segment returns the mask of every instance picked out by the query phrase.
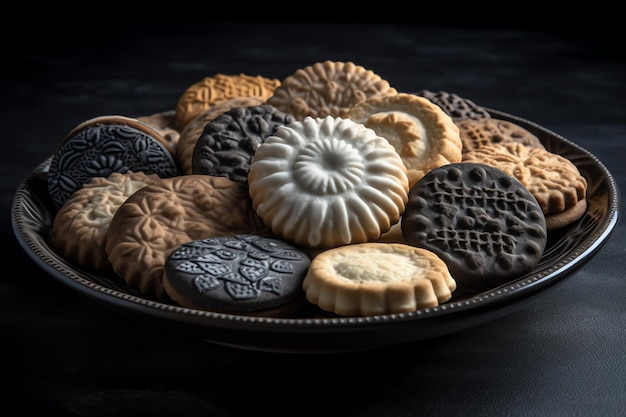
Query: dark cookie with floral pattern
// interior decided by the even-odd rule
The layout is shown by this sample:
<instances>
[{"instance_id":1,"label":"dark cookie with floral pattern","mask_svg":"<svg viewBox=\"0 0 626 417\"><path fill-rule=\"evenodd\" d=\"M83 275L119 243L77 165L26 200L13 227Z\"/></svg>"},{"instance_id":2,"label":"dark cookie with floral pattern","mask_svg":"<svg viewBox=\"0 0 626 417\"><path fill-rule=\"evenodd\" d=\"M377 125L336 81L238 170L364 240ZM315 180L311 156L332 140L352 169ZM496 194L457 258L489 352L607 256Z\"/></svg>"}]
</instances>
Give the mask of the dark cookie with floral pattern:
<instances>
[{"instance_id":1,"label":"dark cookie with floral pattern","mask_svg":"<svg viewBox=\"0 0 626 417\"><path fill-rule=\"evenodd\" d=\"M256 106L238 107L229 110L207 123L196 143L192 158L192 173L216 176L222 176L237 182L246 183L251 161L257 148L264 142L266 138L274 133L278 127L294 121L293 116L284 113L273 106L266 104Z\"/></svg>"},{"instance_id":2,"label":"dark cookie with floral pattern","mask_svg":"<svg viewBox=\"0 0 626 417\"><path fill-rule=\"evenodd\" d=\"M541 207L531 192L516 178L495 167L480 163L461 162L442 166L429 172L411 188L401 225L404 240L408 244L430 250L443 259L460 288L466 290L487 290L514 280L531 271L542 256L547 240L546 220Z\"/></svg>"},{"instance_id":3,"label":"dark cookie with floral pattern","mask_svg":"<svg viewBox=\"0 0 626 417\"><path fill-rule=\"evenodd\" d=\"M185 307L226 313L285 316L293 312L305 298L302 284L310 263L310 258L305 252L281 240L249 234L240 234L235 236L221 237L213 237L184 243L172 252L167 259L165 277L163 281L166 293L175 301Z\"/></svg>"},{"instance_id":4,"label":"dark cookie with floral pattern","mask_svg":"<svg viewBox=\"0 0 626 417\"><path fill-rule=\"evenodd\" d=\"M61 207L70 196L87 182L96 177L107 177L114 172L123 173L130 171L158 175L161 179L180 175L170 150L168 142L158 131L136 119L123 116L101 116L83 122L73 129L63 140L53 156L48 173L48 188L51 199L57 207Z\"/></svg>"}]
</instances>

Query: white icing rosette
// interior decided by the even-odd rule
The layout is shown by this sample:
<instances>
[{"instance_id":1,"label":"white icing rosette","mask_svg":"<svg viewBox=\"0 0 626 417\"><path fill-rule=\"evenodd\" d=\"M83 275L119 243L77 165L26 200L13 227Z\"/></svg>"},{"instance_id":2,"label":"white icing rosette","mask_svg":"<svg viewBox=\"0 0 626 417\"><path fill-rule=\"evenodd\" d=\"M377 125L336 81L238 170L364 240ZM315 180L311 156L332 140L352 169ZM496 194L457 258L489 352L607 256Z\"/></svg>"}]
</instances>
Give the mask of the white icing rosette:
<instances>
[{"instance_id":1,"label":"white icing rosette","mask_svg":"<svg viewBox=\"0 0 626 417\"><path fill-rule=\"evenodd\" d=\"M403 213L408 197L409 184L406 167L394 147L384 138L377 135L375 131L349 119L328 116L323 118L308 117L279 127L255 152L248 175L249 191L254 209L268 227L277 235L296 244L312 248L327 248L376 240L398 222Z\"/></svg>"}]
</instances>

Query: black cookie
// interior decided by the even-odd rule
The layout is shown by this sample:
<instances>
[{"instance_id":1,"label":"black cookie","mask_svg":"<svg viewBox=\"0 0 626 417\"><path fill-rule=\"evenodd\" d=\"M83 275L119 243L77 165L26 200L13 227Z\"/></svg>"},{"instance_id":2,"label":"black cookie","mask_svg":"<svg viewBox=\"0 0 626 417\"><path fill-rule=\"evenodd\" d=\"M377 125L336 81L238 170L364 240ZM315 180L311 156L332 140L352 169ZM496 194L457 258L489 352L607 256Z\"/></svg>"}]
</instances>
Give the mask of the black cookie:
<instances>
[{"instance_id":1,"label":"black cookie","mask_svg":"<svg viewBox=\"0 0 626 417\"><path fill-rule=\"evenodd\" d=\"M61 207L71 195L94 177L107 177L114 172L123 173L130 171L157 175L162 178L177 176L178 170L172 155L167 146L167 142L158 132L138 120L121 116L101 116L82 123L71 131L63 140L52 158L48 173L48 189L51 199L57 207Z\"/></svg>"},{"instance_id":2,"label":"black cookie","mask_svg":"<svg viewBox=\"0 0 626 417\"><path fill-rule=\"evenodd\" d=\"M486 164L461 162L445 165L429 172L411 188L401 223L403 238L407 244L431 250L444 260L460 288L472 290L486 290L511 281L531 271L541 257L547 241L546 221L540 205L531 193L518 180L499 169Z\"/></svg>"},{"instance_id":3,"label":"black cookie","mask_svg":"<svg viewBox=\"0 0 626 417\"><path fill-rule=\"evenodd\" d=\"M173 251L166 261L164 287L168 295L182 306L219 312L264 315L268 314L287 315L295 309L293 306L304 300L302 282L310 264L310 258L306 253L281 240L243 234L229 237L215 237L185 243Z\"/></svg>"},{"instance_id":4,"label":"black cookie","mask_svg":"<svg viewBox=\"0 0 626 417\"><path fill-rule=\"evenodd\" d=\"M192 173L226 177L237 182L246 183L251 161L257 148L280 126L294 121L293 117L280 111L273 106L266 104L256 106L244 107L236 107L224 113L207 123L195 146L192 158Z\"/></svg>"},{"instance_id":5,"label":"black cookie","mask_svg":"<svg viewBox=\"0 0 626 417\"><path fill-rule=\"evenodd\" d=\"M491 116L487 110L468 99L461 97L456 94L443 91L435 92L427 90L423 90L415 94L426 98L438 106L454 120L467 119L490 118Z\"/></svg>"}]
</instances>

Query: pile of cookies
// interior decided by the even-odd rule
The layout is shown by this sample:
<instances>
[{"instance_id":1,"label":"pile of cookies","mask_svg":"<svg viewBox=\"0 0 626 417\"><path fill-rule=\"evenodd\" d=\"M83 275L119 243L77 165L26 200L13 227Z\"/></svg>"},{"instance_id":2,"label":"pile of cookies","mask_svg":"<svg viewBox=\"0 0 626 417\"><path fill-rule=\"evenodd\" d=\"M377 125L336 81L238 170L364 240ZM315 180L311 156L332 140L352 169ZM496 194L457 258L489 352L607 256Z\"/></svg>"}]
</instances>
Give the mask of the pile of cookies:
<instances>
[{"instance_id":1,"label":"pile of cookies","mask_svg":"<svg viewBox=\"0 0 626 417\"><path fill-rule=\"evenodd\" d=\"M55 151L48 172L49 196L57 209L52 228L53 243L61 255L84 268L107 270L149 297L192 308L226 313L289 317L303 305L339 316L366 316L407 312L448 302L456 292L475 293L502 285L529 273L541 258L551 230L562 228L579 219L585 213L587 182L571 161L547 150L533 133L511 122L492 117L487 110L466 99L446 92L399 92L377 74L351 62L324 61L299 69L282 80L244 74L208 76L184 90L173 110L135 118L121 115L99 116L71 129Z\"/></svg>"}]
</instances>

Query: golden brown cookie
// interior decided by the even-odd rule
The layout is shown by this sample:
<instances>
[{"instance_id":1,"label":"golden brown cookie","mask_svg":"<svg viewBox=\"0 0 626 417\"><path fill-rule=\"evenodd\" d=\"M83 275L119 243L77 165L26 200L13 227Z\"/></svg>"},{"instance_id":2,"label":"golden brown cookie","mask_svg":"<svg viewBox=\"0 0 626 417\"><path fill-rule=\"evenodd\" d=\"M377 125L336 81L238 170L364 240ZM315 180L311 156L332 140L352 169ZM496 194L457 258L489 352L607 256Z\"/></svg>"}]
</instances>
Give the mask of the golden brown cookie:
<instances>
[{"instance_id":1,"label":"golden brown cookie","mask_svg":"<svg viewBox=\"0 0 626 417\"><path fill-rule=\"evenodd\" d=\"M307 300L324 310L344 316L370 316L383 314L404 313L415 311L421 308L436 306L450 299L456 287L456 283L443 260L428 250L398 243L363 243L330 249L319 254L312 260L303 282Z\"/></svg>"},{"instance_id":2,"label":"golden brown cookie","mask_svg":"<svg viewBox=\"0 0 626 417\"><path fill-rule=\"evenodd\" d=\"M394 147L402 159L408 171L409 183L411 186L429 171L442 165L450 163L460 162L462 157L462 145L458 128L450 116L445 113L442 109L427 99L416 95L404 93L393 95L373 97L357 105L350 110L347 117L372 129L380 136L385 137Z\"/></svg>"},{"instance_id":3,"label":"golden brown cookie","mask_svg":"<svg viewBox=\"0 0 626 417\"><path fill-rule=\"evenodd\" d=\"M467 119L459 120L455 122L459 129L461 139L463 143L463 154L483 146L494 144L510 142L517 142L527 146L544 147L538 137L526 129L510 121L490 117L490 118Z\"/></svg>"},{"instance_id":4,"label":"golden brown cookie","mask_svg":"<svg viewBox=\"0 0 626 417\"><path fill-rule=\"evenodd\" d=\"M517 142L509 142L479 147L469 152L464 155L464 162L480 162L494 166L517 178L532 193L539 203L545 216L548 230L556 229L568 225L582 216L586 209L587 180L580 172L574 163L562 156L551 152L541 147L529 147Z\"/></svg>"},{"instance_id":5,"label":"golden brown cookie","mask_svg":"<svg viewBox=\"0 0 626 417\"><path fill-rule=\"evenodd\" d=\"M217 74L211 77L207 77L200 81L188 87L180 97L175 108L176 112L176 125L181 132L188 122L196 116L202 111L220 102L239 97L258 97L262 99L266 99L271 96L276 88L281 84L280 80L267 78L259 75L255 76L244 74L235 75Z\"/></svg>"},{"instance_id":6,"label":"golden brown cookie","mask_svg":"<svg viewBox=\"0 0 626 417\"><path fill-rule=\"evenodd\" d=\"M392 95L398 93L388 82L372 71L351 62L326 61L319 62L298 70L283 80L272 96L267 99L267 103L272 105L284 112L293 115L298 121L307 116L322 118L326 116L345 117L348 110L357 104L377 95Z\"/></svg>"},{"instance_id":7,"label":"golden brown cookie","mask_svg":"<svg viewBox=\"0 0 626 417\"><path fill-rule=\"evenodd\" d=\"M184 174L192 174L192 162L195 146L207 123L224 113L236 107L245 107L258 105L262 104L265 100L259 97L237 97L221 102L203 110L187 123L180 135L176 148L175 158L180 170Z\"/></svg>"},{"instance_id":8,"label":"golden brown cookie","mask_svg":"<svg viewBox=\"0 0 626 417\"><path fill-rule=\"evenodd\" d=\"M408 180L404 164L391 144L372 130L351 120L328 116L324 118L307 117L279 127L275 134L269 137L258 148L252 160L248 176L249 193L257 213L275 234L296 245L312 248L329 248L335 246L376 240L400 219L408 194Z\"/></svg>"},{"instance_id":9,"label":"golden brown cookie","mask_svg":"<svg viewBox=\"0 0 626 417\"><path fill-rule=\"evenodd\" d=\"M85 184L71 196L59 210L56 215L52 227L52 234L55 248L66 258L80 265L96 269L103 269L109 267L105 246L106 234L112 218L119 206L132 194L149 183L160 179L156 174L147 175L141 172L136 173L129 171L125 173L114 173L107 177L95 177Z\"/></svg>"},{"instance_id":10,"label":"golden brown cookie","mask_svg":"<svg viewBox=\"0 0 626 417\"><path fill-rule=\"evenodd\" d=\"M120 206L111 220L106 240L106 252L114 271L129 284L134 286L144 293L157 298L164 298L163 277L167 257L176 248L186 242L210 237L234 235L240 233L267 234L267 230L252 208L247 186L222 177L213 177L205 175L185 175L166 179L150 184L136 192Z\"/></svg>"},{"instance_id":11,"label":"golden brown cookie","mask_svg":"<svg viewBox=\"0 0 626 417\"><path fill-rule=\"evenodd\" d=\"M162 112L156 113L150 115L137 117L138 120L151 126L155 129L160 132L163 137L167 140L171 152L175 157L175 153L180 134L176 126L175 109Z\"/></svg>"}]
</instances>

